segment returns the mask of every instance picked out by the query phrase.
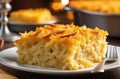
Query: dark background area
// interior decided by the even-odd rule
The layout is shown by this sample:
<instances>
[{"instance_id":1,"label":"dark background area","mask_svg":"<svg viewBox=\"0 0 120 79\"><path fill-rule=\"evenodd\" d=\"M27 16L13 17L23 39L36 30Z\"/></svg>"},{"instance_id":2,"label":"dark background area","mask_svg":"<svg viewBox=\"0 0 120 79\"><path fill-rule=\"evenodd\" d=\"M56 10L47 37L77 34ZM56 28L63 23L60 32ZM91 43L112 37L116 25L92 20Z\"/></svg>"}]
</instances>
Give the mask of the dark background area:
<instances>
[{"instance_id":1,"label":"dark background area","mask_svg":"<svg viewBox=\"0 0 120 79\"><path fill-rule=\"evenodd\" d=\"M20 9L24 9L33 8L50 8L50 3L51 5L52 0L12 0L10 4L12 5L12 11Z\"/></svg>"}]
</instances>

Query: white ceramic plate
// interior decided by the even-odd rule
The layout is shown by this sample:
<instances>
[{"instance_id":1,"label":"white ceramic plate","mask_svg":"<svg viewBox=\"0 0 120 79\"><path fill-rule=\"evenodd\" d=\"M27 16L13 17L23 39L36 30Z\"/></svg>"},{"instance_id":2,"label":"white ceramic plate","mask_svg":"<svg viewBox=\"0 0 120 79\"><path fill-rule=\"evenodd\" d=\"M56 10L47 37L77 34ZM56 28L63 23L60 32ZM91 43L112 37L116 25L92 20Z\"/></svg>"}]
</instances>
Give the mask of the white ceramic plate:
<instances>
[{"instance_id":1,"label":"white ceramic plate","mask_svg":"<svg viewBox=\"0 0 120 79\"><path fill-rule=\"evenodd\" d=\"M98 63L94 64L94 66L90 68L88 68L77 70L61 70L53 68L43 68L38 66L30 65L21 64L17 61L18 57L18 56L16 52L17 48L15 47L11 47L13 48L9 48L4 50L0 52L0 63L11 68L24 71L32 72L36 73L49 74L60 74L58 75L63 74L61 75L66 74L64 75L69 74L77 74L90 73L91 70L92 72L92 70L96 65ZM108 64L104 66L104 69L107 70L115 68L120 67L120 60L117 61L113 63L109 64ZM117 48L120 54L120 47L117 47ZM109 44L108 48L110 46Z\"/></svg>"}]
</instances>

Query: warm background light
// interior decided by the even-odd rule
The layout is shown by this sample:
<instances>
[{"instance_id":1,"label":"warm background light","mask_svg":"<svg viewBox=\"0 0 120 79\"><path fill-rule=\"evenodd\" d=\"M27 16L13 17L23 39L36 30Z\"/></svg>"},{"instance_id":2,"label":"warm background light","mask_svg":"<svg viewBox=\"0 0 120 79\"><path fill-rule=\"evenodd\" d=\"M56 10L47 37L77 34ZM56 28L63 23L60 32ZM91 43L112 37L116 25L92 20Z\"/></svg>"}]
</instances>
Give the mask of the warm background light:
<instances>
[{"instance_id":1,"label":"warm background light","mask_svg":"<svg viewBox=\"0 0 120 79\"><path fill-rule=\"evenodd\" d=\"M65 5L67 5L69 2L69 0L61 0L61 3Z\"/></svg>"},{"instance_id":2,"label":"warm background light","mask_svg":"<svg viewBox=\"0 0 120 79\"><path fill-rule=\"evenodd\" d=\"M63 9L69 2L69 0L54 0L51 5L51 6L54 11L58 11Z\"/></svg>"}]
</instances>

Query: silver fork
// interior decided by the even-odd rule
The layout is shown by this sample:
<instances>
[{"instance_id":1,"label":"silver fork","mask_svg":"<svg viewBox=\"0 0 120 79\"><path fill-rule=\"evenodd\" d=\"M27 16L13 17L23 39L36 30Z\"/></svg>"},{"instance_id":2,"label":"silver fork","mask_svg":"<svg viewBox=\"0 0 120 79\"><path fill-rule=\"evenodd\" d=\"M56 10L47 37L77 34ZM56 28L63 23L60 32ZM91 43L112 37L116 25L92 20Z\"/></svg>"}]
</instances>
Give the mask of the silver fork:
<instances>
[{"instance_id":1,"label":"silver fork","mask_svg":"<svg viewBox=\"0 0 120 79\"><path fill-rule=\"evenodd\" d=\"M101 62L90 72L93 73L100 72L104 72L104 66L107 61L112 61L110 62L117 61L119 57L117 48L118 47L109 45L108 47L107 45L106 56L102 61L103 62Z\"/></svg>"}]
</instances>

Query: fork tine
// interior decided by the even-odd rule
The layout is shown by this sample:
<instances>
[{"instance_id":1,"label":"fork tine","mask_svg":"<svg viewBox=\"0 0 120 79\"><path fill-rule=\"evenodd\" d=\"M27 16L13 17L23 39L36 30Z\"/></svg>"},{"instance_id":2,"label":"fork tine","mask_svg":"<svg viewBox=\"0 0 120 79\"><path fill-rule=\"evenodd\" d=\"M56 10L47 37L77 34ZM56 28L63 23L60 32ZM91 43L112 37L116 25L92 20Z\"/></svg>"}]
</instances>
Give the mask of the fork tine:
<instances>
[{"instance_id":1,"label":"fork tine","mask_svg":"<svg viewBox=\"0 0 120 79\"><path fill-rule=\"evenodd\" d=\"M116 49L117 48L113 47L114 54L113 55L114 59L116 56Z\"/></svg>"},{"instance_id":2,"label":"fork tine","mask_svg":"<svg viewBox=\"0 0 120 79\"><path fill-rule=\"evenodd\" d=\"M110 54L109 52L111 51L109 49L112 47L108 46L107 47L106 54L106 58L109 58Z\"/></svg>"},{"instance_id":3,"label":"fork tine","mask_svg":"<svg viewBox=\"0 0 120 79\"><path fill-rule=\"evenodd\" d=\"M118 50L116 46L116 50L117 58L119 58Z\"/></svg>"},{"instance_id":4,"label":"fork tine","mask_svg":"<svg viewBox=\"0 0 120 79\"><path fill-rule=\"evenodd\" d=\"M113 54L115 58L118 58L118 53L116 45L114 48L115 53Z\"/></svg>"},{"instance_id":5,"label":"fork tine","mask_svg":"<svg viewBox=\"0 0 120 79\"><path fill-rule=\"evenodd\" d=\"M113 58L114 57L114 53L115 47L113 46L111 46L111 47L110 51L111 49L110 54L110 58Z\"/></svg>"},{"instance_id":6,"label":"fork tine","mask_svg":"<svg viewBox=\"0 0 120 79\"><path fill-rule=\"evenodd\" d=\"M111 46L110 49L109 54L109 58L113 58L114 54L114 46Z\"/></svg>"}]
</instances>

